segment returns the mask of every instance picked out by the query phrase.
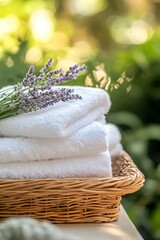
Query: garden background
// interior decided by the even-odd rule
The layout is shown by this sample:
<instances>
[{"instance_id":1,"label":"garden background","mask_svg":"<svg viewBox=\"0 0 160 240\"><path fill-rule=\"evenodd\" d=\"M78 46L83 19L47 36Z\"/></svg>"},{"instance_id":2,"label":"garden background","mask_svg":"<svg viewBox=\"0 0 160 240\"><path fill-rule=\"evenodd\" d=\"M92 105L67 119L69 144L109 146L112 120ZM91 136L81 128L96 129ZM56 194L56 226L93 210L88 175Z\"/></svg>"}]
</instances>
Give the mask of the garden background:
<instances>
[{"instance_id":1,"label":"garden background","mask_svg":"<svg viewBox=\"0 0 160 240\"><path fill-rule=\"evenodd\" d=\"M123 137L122 141L125 149L131 155L139 169L145 174L146 179L144 187L136 193L124 197L122 202L126 209L128 214L145 240L156 240L160 239L160 192L159 184L160 178L160 166L159 162L160 158L160 99L160 0L136 0L132 1L126 0L60 0L0 0L0 87L17 83L22 80L28 68L31 64L35 64L38 70L50 57L54 57L54 68L62 67L64 69L75 63L86 63L88 70L87 74L92 75L92 71L98 65L103 64L107 73L111 78L114 83L124 71L129 78L134 78L131 82L126 81L116 90L110 92L112 103L111 110L107 118L108 122L115 123L119 128ZM85 85L85 76L81 76L76 84Z\"/></svg>"}]
</instances>

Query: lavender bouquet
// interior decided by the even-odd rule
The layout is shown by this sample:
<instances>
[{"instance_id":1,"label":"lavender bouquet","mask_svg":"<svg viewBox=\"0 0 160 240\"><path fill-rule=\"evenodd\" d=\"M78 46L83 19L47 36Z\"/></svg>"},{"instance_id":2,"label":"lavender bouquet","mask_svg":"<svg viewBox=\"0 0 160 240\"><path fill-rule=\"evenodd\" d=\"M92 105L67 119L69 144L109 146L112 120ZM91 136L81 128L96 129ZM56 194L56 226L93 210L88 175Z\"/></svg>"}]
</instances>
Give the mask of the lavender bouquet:
<instances>
[{"instance_id":1,"label":"lavender bouquet","mask_svg":"<svg viewBox=\"0 0 160 240\"><path fill-rule=\"evenodd\" d=\"M34 70L34 66L31 66L22 81L16 85L6 88L0 90L0 119L6 118L20 114L39 110L55 104L60 101L66 101L74 99L81 99L81 96L75 93L73 89L69 88L56 88L55 90L53 86L58 85L61 83L66 82L70 80L77 80L78 74L86 69L86 65L82 65L80 68L77 64L71 67L65 72L61 69L52 71L48 71L52 63L52 59L50 59L44 66L40 71L39 76L36 76Z\"/></svg>"}]
</instances>

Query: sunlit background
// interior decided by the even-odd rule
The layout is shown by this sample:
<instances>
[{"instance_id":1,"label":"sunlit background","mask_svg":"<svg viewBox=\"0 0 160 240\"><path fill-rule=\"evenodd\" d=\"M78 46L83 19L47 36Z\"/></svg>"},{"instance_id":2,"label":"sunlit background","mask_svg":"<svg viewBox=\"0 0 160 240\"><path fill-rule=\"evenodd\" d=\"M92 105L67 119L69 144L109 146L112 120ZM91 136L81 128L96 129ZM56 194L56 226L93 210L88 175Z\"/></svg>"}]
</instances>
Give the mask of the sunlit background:
<instances>
[{"instance_id":1,"label":"sunlit background","mask_svg":"<svg viewBox=\"0 0 160 240\"><path fill-rule=\"evenodd\" d=\"M100 0L88 0L86 5L86 0L72 0L58 1L50 0L46 1L42 0L27 1L17 0L0 0L0 58L4 57L5 52L9 52L16 55L19 51L23 42L27 43L24 61L29 64L37 63L45 58L52 55L56 55L56 58L60 65L66 65L67 62L78 62L85 61L96 56L97 52L102 50L111 52L110 51L114 52L120 49L128 50L132 46L143 44L151 40L155 36L159 35L158 17L159 0L150 1L144 0L127 1L127 0L114 1Z\"/></svg>"},{"instance_id":2,"label":"sunlit background","mask_svg":"<svg viewBox=\"0 0 160 240\"><path fill-rule=\"evenodd\" d=\"M93 76L92 70L98 65L103 63L105 69L114 82L125 71L129 77L134 77L130 85L131 90L127 93L125 84L117 90L110 93L112 102L112 108L107 120L118 125L123 137L122 141L125 149L129 152L139 168L146 176L145 186L138 192L129 196L124 197L123 203L130 217L144 238L146 240L156 240L160 239L160 202L158 201L160 196L159 184L160 176L160 166L159 162L160 158L159 146L160 140L160 116L159 112L160 106L160 0L136 0L132 1L128 0L60 0L0 0L0 87L21 81L29 65L34 64L39 68L52 56L54 59L53 67L57 68L61 67L65 69L69 66L75 63L86 63L88 69L87 73ZM86 84L83 75L76 84L82 85Z\"/></svg>"}]
</instances>

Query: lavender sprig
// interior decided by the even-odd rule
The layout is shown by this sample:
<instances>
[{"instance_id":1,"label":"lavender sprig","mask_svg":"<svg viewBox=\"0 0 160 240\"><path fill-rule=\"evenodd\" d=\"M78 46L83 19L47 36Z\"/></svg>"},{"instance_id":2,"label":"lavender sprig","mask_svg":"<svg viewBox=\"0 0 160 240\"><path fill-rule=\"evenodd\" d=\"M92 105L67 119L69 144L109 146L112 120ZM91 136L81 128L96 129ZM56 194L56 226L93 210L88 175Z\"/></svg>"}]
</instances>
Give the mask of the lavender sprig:
<instances>
[{"instance_id":1,"label":"lavender sprig","mask_svg":"<svg viewBox=\"0 0 160 240\"><path fill-rule=\"evenodd\" d=\"M64 102L70 100L77 99L81 99L81 95L75 94L73 89L62 87L64 88L54 88L54 86L58 85L65 82L72 80L76 80L78 78L78 74L86 69L85 64L80 67L76 64L70 68L65 72L61 69L48 71L52 63L52 59L49 60L40 71L39 76L36 76L34 66L30 66L30 67L21 83L19 83L10 88L2 89L0 91L0 119L6 118L12 116L23 113L34 111L55 105L57 102L62 101Z\"/></svg>"}]
</instances>

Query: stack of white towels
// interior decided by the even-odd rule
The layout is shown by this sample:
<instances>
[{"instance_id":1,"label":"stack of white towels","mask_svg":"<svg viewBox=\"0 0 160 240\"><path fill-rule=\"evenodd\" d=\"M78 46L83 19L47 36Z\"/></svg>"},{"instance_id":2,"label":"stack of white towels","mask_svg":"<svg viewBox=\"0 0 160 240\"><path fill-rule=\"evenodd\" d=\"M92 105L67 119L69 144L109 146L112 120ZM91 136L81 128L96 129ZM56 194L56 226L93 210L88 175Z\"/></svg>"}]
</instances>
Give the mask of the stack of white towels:
<instances>
[{"instance_id":1,"label":"stack of white towels","mask_svg":"<svg viewBox=\"0 0 160 240\"><path fill-rule=\"evenodd\" d=\"M60 102L51 107L35 112L27 113L0 120L0 178L10 179L47 178L72 178L95 177L112 177L111 157L118 155L122 151L121 138L120 132L116 126L112 124L106 123L105 116L109 111L111 104L109 96L104 90L97 88L82 87L77 86L72 87L76 94L80 95L83 99Z\"/></svg>"}]
</instances>

